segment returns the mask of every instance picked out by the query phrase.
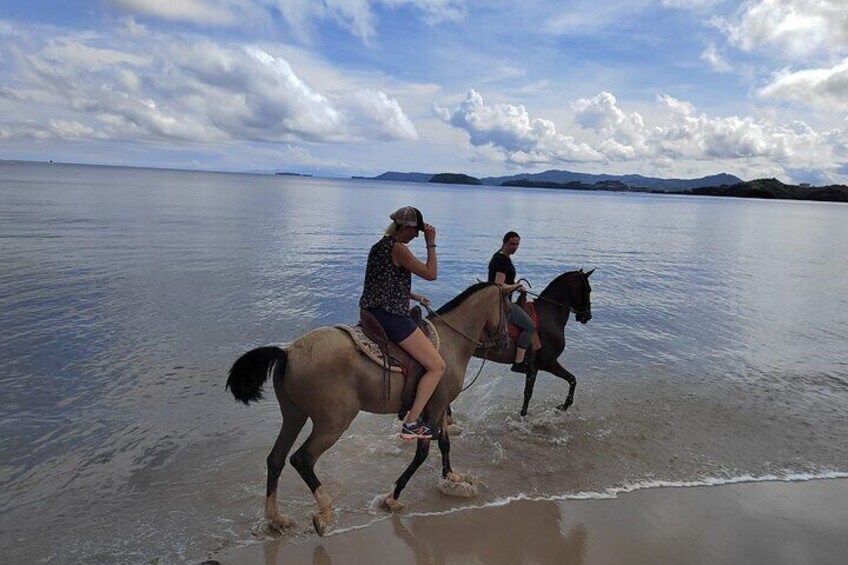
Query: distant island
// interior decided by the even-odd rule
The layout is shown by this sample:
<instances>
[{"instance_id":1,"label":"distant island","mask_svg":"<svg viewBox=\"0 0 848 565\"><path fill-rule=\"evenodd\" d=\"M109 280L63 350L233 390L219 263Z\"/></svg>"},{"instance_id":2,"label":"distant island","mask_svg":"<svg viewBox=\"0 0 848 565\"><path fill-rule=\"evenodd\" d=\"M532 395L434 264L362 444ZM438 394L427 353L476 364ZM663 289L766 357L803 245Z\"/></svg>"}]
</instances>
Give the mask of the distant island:
<instances>
[{"instance_id":1,"label":"distant island","mask_svg":"<svg viewBox=\"0 0 848 565\"><path fill-rule=\"evenodd\" d=\"M394 181L539 188L554 189L616 191L625 192L642 192L664 194L681 194L754 198L848 202L848 185L834 185L817 187L806 184L796 185L785 184L776 179L761 179L746 181L726 173L693 179L667 179L647 177L640 175L608 175L581 173L560 170L551 170L540 173L511 175L503 177L486 177L479 179L462 173L419 173L387 172L375 177L352 177L360 179Z\"/></svg>"},{"instance_id":2,"label":"distant island","mask_svg":"<svg viewBox=\"0 0 848 565\"><path fill-rule=\"evenodd\" d=\"M287 176L306 177L310 177L314 176L310 174L291 172L276 172L275 175L282 176Z\"/></svg>"},{"instance_id":3,"label":"distant island","mask_svg":"<svg viewBox=\"0 0 848 565\"><path fill-rule=\"evenodd\" d=\"M463 174L443 173L436 174L431 177L428 182L432 183L455 184L477 185L481 185L483 184L480 179Z\"/></svg>"},{"instance_id":4,"label":"distant island","mask_svg":"<svg viewBox=\"0 0 848 565\"><path fill-rule=\"evenodd\" d=\"M848 186L842 185L831 185L819 187L808 185L787 185L776 179L759 179L727 186L707 187L692 189L690 194L716 196L725 196L753 198L804 200L848 202Z\"/></svg>"}]
</instances>

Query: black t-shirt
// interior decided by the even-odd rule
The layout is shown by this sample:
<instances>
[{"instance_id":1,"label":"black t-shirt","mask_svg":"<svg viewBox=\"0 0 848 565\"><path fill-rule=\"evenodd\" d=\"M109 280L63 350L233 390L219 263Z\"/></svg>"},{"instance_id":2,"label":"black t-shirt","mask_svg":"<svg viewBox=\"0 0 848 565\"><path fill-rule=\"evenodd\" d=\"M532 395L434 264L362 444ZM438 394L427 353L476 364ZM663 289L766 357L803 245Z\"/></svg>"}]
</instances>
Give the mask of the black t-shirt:
<instances>
[{"instance_id":1,"label":"black t-shirt","mask_svg":"<svg viewBox=\"0 0 848 565\"><path fill-rule=\"evenodd\" d=\"M505 284L515 284L516 270L510 258L499 251L492 256L488 266L488 282L495 282L496 273L501 272L505 274Z\"/></svg>"}]
</instances>

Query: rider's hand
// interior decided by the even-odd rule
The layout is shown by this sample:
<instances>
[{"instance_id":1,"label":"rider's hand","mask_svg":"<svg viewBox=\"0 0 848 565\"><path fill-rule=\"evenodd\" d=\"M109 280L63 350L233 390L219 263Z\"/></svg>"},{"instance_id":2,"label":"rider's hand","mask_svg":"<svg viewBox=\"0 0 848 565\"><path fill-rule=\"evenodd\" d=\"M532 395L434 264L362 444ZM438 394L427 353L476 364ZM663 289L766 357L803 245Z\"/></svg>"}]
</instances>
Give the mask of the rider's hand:
<instances>
[{"instance_id":1,"label":"rider's hand","mask_svg":"<svg viewBox=\"0 0 848 565\"><path fill-rule=\"evenodd\" d=\"M435 243L436 235L436 229L433 225L425 223L424 226L424 233L425 241L427 245L431 245Z\"/></svg>"},{"instance_id":2,"label":"rider's hand","mask_svg":"<svg viewBox=\"0 0 848 565\"><path fill-rule=\"evenodd\" d=\"M430 306L431 303L429 299L425 296L424 295L420 295L418 299L419 303L425 306Z\"/></svg>"}]
</instances>

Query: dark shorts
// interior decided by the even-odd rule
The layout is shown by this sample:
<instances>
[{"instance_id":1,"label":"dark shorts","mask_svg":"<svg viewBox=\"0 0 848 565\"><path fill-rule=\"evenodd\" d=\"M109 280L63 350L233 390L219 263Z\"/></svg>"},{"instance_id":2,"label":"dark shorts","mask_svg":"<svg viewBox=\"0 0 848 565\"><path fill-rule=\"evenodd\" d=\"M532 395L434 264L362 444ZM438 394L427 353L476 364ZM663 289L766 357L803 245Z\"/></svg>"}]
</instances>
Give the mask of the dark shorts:
<instances>
[{"instance_id":1,"label":"dark shorts","mask_svg":"<svg viewBox=\"0 0 848 565\"><path fill-rule=\"evenodd\" d=\"M374 315L384 329L389 339L395 343L399 343L409 337L417 328L415 323L409 315L404 316L392 313L386 311L381 308L369 308L368 311Z\"/></svg>"}]
</instances>

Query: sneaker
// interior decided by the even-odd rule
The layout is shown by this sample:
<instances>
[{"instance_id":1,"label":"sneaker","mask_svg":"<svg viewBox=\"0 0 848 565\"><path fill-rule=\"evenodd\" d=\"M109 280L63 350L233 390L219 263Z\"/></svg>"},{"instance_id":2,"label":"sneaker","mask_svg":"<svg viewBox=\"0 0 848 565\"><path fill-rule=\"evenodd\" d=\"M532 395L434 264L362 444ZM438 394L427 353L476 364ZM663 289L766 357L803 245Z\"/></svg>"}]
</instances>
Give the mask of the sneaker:
<instances>
[{"instance_id":1,"label":"sneaker","mask_svg":"<svg viewBox=\"0 0 848 565\"><path fill-rule=\"evenodd\" d=\"M529 369L529 365L526 359L520 363L513 363L511 367L511 371L518 373L527 374Z\"/></svg>"},{"instance_id":2,"label":"sneaker","mask_svg":"<svg viewBox=\"0 0 848 565\"><path fill-rule=\"evenodd\" d=\"M419 418L416 422L408 423L403 423L400 437L405 440L429 439L433 439L433 434L429 427Z\"/></svg>"}]
</instances>

